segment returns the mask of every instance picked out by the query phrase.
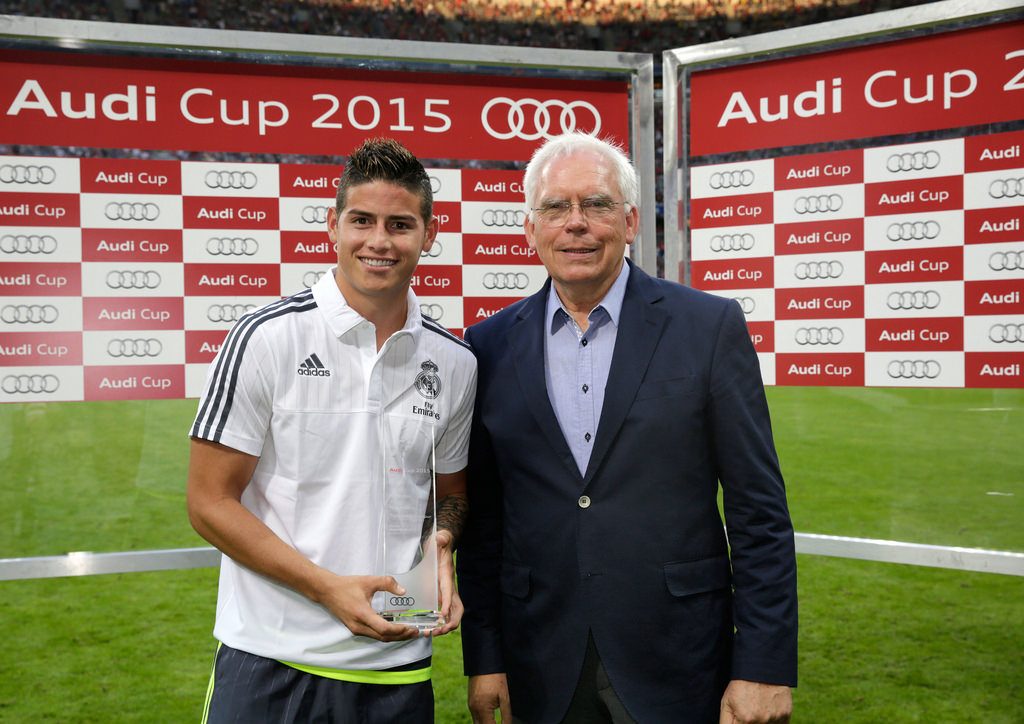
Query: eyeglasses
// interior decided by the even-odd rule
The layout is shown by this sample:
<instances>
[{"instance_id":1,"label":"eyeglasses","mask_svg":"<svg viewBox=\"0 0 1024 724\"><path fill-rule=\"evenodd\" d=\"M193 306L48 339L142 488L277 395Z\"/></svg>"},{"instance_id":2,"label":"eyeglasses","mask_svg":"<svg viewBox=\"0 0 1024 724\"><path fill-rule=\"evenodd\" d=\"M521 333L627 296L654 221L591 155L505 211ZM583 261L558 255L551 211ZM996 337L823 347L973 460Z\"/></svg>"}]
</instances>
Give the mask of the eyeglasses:
<instances>
[{"instance_id":1,"label":"eyeglasses","mask_svg":"<svg viewBox=\"0 0 1024 724\"><path fill-rule=\"evenodd\" d=\"M569 219L573 208L578 207L582 216L589 221L596 222L607 221L613 217L617 206L626 206L626 202L618 202L605 198L586 198L577 203L561 200L554 200L545 202L540 206L532 209L543 223L550 226L561 226Z\"/></svg>"}]
</instances>

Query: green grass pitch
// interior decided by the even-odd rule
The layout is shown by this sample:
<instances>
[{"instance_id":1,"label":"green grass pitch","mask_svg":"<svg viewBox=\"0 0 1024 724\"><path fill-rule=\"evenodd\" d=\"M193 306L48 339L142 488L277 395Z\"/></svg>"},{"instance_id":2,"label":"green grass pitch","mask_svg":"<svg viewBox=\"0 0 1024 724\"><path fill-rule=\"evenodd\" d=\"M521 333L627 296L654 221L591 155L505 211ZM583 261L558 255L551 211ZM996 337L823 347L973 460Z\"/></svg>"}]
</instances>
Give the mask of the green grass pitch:
<instances>
[{"instance_id":1,"label":"green grass pitch","mask_svg":"<svg viewBox=\"0 0 1024 724\"><path fill-rule=\"evenodd\" d=\"M768 398L795 525L799 531L1024 552L1024 391L769 388ZM801 633L801 685L795 693L796 722L1024 722L1024 578L800 555ZM0 583L0 613L7 649L0 661L0 722L197 722L214 649L211 635L217 571L193 570ZM0 405L0 558L205 545L189 528L183 508L188 429L195 401ZM438 722L468 722L457 635L439 641L434 655Z\"/></svg>"}]
</instances>

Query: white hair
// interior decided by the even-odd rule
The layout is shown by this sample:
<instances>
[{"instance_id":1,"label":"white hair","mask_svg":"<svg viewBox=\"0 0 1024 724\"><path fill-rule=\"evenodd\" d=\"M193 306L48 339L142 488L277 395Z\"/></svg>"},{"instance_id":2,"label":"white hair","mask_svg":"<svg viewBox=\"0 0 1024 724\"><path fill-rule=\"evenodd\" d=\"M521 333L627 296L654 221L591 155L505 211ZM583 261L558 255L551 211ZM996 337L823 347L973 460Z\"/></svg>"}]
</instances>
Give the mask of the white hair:
<instances>
[{"instance_id":1,"label":"white hair","mask_svg":"<svg viewBox=\"0 0 1024 724\"><path fill-rule=\"evenodd\" d=\"M537 201L536 195L539 179L543 172L553 160L582 152L594 153L607 160L612 166L627 208L639 206L639 184L635 168L618 143L578 131L574 131L554 137L535 150L526 168L524 179L524 194L531 218Z\"/></svg>"}]
</instances>

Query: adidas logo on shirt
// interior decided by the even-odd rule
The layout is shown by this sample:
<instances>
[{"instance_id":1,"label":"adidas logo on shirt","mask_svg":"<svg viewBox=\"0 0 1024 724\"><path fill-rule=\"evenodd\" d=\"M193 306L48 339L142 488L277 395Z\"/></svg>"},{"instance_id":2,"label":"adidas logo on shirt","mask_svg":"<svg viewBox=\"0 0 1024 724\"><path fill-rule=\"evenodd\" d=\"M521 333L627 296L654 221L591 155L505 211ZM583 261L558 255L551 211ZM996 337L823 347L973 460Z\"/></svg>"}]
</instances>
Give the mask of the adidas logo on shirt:
<instances>
[{"instance_id":1,"label":"adidas logo on shirt","mask_svg":"<svg viewBox=\"0 0 1024 724\"><path fill-rule=\"evenodd\" d=\"M297 370L297 374L301 376L314 376L323 377L330 376L331 372L323 364L315 353L308 356L300 365Z\"/></svg>"}]
</instances>

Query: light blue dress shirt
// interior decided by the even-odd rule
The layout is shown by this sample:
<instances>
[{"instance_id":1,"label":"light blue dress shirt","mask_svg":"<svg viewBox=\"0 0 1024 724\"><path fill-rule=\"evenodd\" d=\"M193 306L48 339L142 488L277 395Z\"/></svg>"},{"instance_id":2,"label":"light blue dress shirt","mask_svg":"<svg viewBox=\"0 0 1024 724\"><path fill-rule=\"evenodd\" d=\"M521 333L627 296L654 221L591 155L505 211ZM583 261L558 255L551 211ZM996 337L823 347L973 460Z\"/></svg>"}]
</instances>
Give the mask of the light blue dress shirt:
<instances>
[{"instance_id":1,"label":"light blue dress shirt","mask_svg":"<svg viewBox=\"0 0 1024 724\"><path fill-rule=\"evenodd\" d=\"M563 305L552 283L548 296L545 319L549 320L549 328L545 340L545 375L549 398L561 429L581 474L585 476L603 406L606 385L614 350L622 305L629 274L629 266L624 261L620 273L603 299L588 315L589 326L585 334Z\"/></svg>"}]
</instances>

